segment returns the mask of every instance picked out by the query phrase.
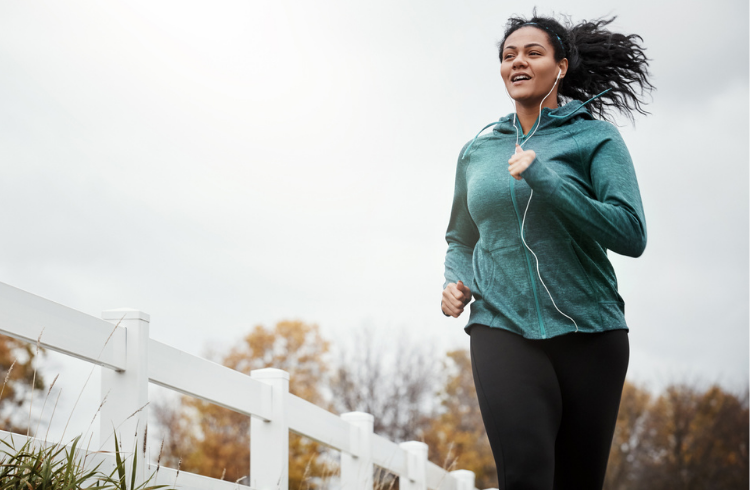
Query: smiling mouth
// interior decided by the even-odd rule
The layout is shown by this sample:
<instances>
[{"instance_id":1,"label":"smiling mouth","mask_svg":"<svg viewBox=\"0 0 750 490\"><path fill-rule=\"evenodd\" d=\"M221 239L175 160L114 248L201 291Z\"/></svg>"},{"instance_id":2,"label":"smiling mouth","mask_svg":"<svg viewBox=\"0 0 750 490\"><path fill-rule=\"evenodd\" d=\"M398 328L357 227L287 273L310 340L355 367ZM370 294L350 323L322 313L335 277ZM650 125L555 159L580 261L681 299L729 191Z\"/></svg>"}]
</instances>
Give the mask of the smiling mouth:
<instances>
[{"instance_id":1,"label":"smiling mouth","mask_svg":"<svg viewBox=\"0 0 750 490\"><path fill-rule=\"evenodd\" d=\"M511 82L514 83L530 80L531 78L530 76L526 75L518 75L511 77Z\"/></svg>"}]
</instances>

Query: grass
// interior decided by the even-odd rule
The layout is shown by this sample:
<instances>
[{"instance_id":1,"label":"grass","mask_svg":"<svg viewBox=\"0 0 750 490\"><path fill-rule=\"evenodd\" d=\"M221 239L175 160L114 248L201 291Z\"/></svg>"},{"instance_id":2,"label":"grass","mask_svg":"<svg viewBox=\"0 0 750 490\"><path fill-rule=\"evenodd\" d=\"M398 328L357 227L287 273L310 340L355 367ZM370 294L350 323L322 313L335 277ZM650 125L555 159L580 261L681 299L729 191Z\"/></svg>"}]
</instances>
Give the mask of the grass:
<instances>
[{"instance_id":1,"label":"grass","mask_svg":"<svg viewBox=\"0 0 750 490\"><path fill-rule=\"evenodd\" d=\"M115 434L115 469L109 474L101 470L101 463L92 468L86 464L86 459L79 447L80 436L76 437L70 446L45 445L29 437L21 447L16 448L12 436L9 441L0 439L0 490L82 490L86 489L109 490L152 490L167 489L167 485L150 485L155 473L142 483L137 482L137 451L133 453L133 461L128 476L127 459L121 452Z\"/></svg>"},{"instance_id":2,"label":"grass","mask_svg":"<svg viewBox=\"0 0 750 490\"><path fill-rule=\"evenodd\" d=\"M54 490L92 488L114 488L100 485L97 477L98 467L88 471L76 456L79 437L74 440L71 448L51 446L47 447L35 445L32 439L28 439L20 448L15 448L11 437L11 442L2 440L3 447L0 459L0 489L47 489Z\"/></svg>"},{"instance_id":3,"label":"grass","mask_svg":"<svg viewBox=\"0 0 750 490\"><path fill-rule=\"evenodd\" d=\"M101 463L93 467L87 463L87 458L98 453L80 449L81 436L74 438L69 446L63 446L62 441L70 419L66 423L61 440L57 444L47 443L47 434L43 441L34 438L35 434L31 434L34 388L38 371L35 367L30 393L29 408L29 417L26 433L26 442L17 448L12 434L9 440L0 439L0 490L82 490L86 489L109 490L176 490L167 486L150 484L158 472L159 467L141 483L138 478L138 457L136 447L129 457L122 452L115 428L114 433L114 452L115 466L111 473L107 473L101 469ZM1 399L16 361L14 361L6 374L0 393ZM57 380L56 376L46 393L42 409L43 413L52 389ZM36 343L36 355L39 355L42 330ZM102 352L118 326L119 321L102 348ZM82 393L93 372L94 367L81 390ZM95 419L106 400L106 395L94 418ZM72 411L74 411L81 396L80 392ZM133 416L145 407L144 406L128 418ZM55 409L60 398L58 393ZM35 433L39 430L38 422ZM93 423L93 418L87 432Z\"/></svg>"}]
</instances>

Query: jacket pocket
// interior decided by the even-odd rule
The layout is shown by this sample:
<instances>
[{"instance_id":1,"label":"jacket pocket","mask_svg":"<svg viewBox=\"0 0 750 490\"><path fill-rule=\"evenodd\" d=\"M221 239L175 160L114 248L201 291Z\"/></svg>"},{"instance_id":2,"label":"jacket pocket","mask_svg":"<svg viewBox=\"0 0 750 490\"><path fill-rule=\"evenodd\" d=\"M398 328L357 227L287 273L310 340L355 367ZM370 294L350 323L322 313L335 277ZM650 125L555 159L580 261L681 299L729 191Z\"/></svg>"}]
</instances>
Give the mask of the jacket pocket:
<instances>
[{"instance_id":1,"label":"jacket pocket","mask_svg":"<svg viewBox=\"0 0 750 490\"><path fill-rule=\"evenodd\" d=\"M571 241L571 245L584 272L588 278L593 296L598 302L607 302L624 303L618 291L615 273L605 251L598 246L585 248L581 246L575 241Z\"/></svg>"},{"instance_id":2,"label":"jacket pocket","mask_svg":"<svg viewBox=\"0 0 750 490\"><path fill-rule=\"evenodd\" d=\"M532 247L538 258L538 272L534 270L538 280L540 275L543 282L539 290L542 296L541 301L546 314L553 318L559 318L560 311L573 318L580 324L580 320L588 319L594 311L598 317L598 304L589 277L579 259L572 241L550 241L539 242Z\"/></svg>"},{"instance_id":3,"label":"jacket pocket","mask_svg":"<svg viewBox=\"0 0 750 490\"><path fill-rule=\"evenodd\" d=\"M522 245L515 245L488 251L480 247L475 248L474 276L479 295L490 305L495 312L510 319L515 322L521 322L533 312L534 306L534 298L531 286L528 267Z\"/></svg>"}]
</instances>

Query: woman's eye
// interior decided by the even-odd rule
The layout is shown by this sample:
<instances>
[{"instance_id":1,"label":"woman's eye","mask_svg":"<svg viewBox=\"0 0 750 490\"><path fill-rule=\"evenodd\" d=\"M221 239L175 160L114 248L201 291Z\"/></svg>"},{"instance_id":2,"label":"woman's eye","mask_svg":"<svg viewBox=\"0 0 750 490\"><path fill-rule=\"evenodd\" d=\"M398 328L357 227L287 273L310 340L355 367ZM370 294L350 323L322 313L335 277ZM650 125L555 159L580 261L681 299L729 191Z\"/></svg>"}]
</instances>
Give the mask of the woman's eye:
<instances>
[{"instance_id":1,"label":"woman's eye","mask_svg":"<svg viewBox=\"0 0 750 490\"><path fill-rule=\"evenodd\" d=\"M508 59L512 57L514 55L511 53L504 55L504 59Z\"/></svg>"}]
</instances>

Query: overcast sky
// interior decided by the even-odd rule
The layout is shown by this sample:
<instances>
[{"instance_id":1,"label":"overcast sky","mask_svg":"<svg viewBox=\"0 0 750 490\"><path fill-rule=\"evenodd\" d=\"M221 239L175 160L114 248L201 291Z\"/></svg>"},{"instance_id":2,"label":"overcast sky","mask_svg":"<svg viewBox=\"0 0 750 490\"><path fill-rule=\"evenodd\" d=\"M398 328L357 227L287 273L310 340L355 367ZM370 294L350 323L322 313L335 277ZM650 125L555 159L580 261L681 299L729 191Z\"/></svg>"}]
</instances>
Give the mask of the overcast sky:
<instances>
[{"instance_id":1,"label":"overcast sky","mask_svg":"<svg viewBox=\"0 0 750 490\"><path fill-rule=\"evenodd\" d=\"M0 0L0 229L0 281L97 316L108 308L133 307L151 314L151 336L194 354L231 344L253 326L293 318L319 324L326 338L338 340L366 325L388 337L404 330L443 349L468 347L464 318L446 320L438 309L457 152L480 128L513 110L501 84L496 48L509 14L530 15L531 3L488 1L202 1L27 2ZM648 116L618 123L634 159L646 213L649 241L645 254L636 260L611 254L626 303L631 345L630 378L656 388L674 380L716 381L737 391L748 381L748 1L742 0L680 3L658 0L613 3L570 0L564 9L575 21L616 14L615 30L642 35L651 63L655 91ZM537 2L540 13L550 14L560 2Z\"/></svg>"}]
</instances>

